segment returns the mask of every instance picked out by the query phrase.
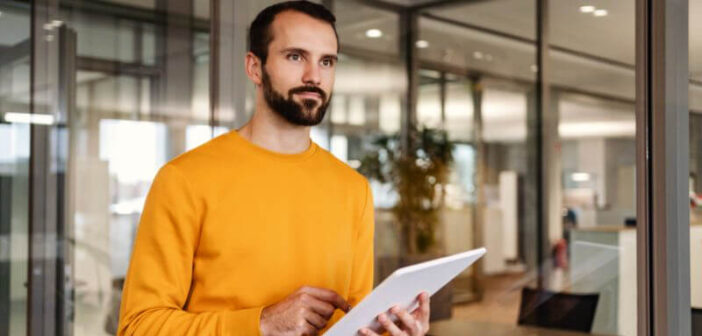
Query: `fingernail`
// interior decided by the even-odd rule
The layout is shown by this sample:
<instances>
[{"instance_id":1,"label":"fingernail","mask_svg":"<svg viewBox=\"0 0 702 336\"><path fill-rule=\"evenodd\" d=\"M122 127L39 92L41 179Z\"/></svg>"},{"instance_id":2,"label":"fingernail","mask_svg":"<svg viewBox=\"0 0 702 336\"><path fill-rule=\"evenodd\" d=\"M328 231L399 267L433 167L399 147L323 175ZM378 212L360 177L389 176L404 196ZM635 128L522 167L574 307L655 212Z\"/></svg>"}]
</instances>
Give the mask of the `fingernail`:
<instances>
[{"instance_id":1,"label":"fingernail","mask_svg":"<svg viewBox=\"0 0 702 336\"><path fill-rule=\"evenodd\" d=\"M399 313L400 308L398 306L394 306L391 308L391 312L395 314Z\"/></svg>"},{"instance_id":2,"label":"fingernail","mask_svg":"<svg viewBox=\"0 0 702 336\"><path fill-rule=\"evenodd\" d=\"M368 330L366 329L362 329L358 331L360 332L360 333L364 335L368 335Z\"/></svg>"},{"instance_id":3,"label":"fingernail","mask_svg":"<svg viewBox=\"0 0 702 336\"><path fill-rule=\"evenodd\" d=\"M386 321L387 318L386 318L385 314L380 314L378 317L379 320L382 321Z\"/></svg>"}]
</instances>

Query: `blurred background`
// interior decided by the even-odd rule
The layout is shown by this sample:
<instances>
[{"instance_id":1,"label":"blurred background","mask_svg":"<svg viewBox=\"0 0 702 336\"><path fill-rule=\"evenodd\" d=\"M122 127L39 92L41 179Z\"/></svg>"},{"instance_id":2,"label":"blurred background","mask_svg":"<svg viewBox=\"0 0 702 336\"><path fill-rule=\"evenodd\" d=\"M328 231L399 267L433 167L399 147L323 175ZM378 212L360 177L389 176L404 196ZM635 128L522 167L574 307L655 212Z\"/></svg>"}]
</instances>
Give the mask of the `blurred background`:
<instances>
[{"instance_id":1,"label":"blurred background","mask_svg":"<svg viewBox=\"0 0 702 336\"><path fill-rule=\"evenodd\" d=\"M432 335L570 334L637 335L636 229L635 0L551 1L547 13L538 12L536 1L512 0L455 1L427 0L321 0L336 16L341 48L331 109L324 123L312 129L312 140L370 178L376 205L376 283L402 265L483 246L490 252L477 264L462 274L433 299ZM144 198L158 169L175 156L244 124L253 112L254 88L243 72L248 26L257 13L275 1L167 0L0 0L0 335L25 335L31 314L47 316L43 328L53 328L66 335L114 335L121 291ZM702 22L702 0L690 0L689 56L691 300L693 308L702 308L702 88ZM418 222L407 221L397 203L403 197L425 199L429 215ZM399 175L399 180L431 184L430 192L412 194L385 177L398 173L402 164L413 166L415 175ZM29 255L42 259L43 282L30 281ZM33 220L49 223L40 237L28 234ZM547 35L547 51L539 62L538 44ZM43 302L29 310L29 302L53 295L60 299ZM54 237L60 246L29 241ZM536 27L545 21L549 30L540 35ZM546 102L540 93L545 85L550 93ZM427 155L439 147L444 155Z\"/></svg>"}]
</instances>

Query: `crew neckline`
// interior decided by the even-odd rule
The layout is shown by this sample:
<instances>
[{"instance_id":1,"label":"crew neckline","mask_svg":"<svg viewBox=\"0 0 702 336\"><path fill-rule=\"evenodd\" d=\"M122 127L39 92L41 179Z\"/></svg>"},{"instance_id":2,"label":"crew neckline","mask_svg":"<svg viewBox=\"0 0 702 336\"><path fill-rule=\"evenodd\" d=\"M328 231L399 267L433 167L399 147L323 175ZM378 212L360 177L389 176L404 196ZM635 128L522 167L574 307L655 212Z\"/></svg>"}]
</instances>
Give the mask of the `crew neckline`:
<instances>
[{"instance_id":1,"label":"crew neckline","mask_svg":"<svg viewBox=\"0 0 702 336\"><path fill-rule=\"evenodd\" d=\"M229 132L234 140L242 144L247 149L267 157L290 162L297 162L306 160L318 151L318 147L316 143L310 139L310 144L307 149L301 152L292 154L282 153L270 150L251 142L238 133L238 130L233 130Z\"/></svg>"}]
</instances>

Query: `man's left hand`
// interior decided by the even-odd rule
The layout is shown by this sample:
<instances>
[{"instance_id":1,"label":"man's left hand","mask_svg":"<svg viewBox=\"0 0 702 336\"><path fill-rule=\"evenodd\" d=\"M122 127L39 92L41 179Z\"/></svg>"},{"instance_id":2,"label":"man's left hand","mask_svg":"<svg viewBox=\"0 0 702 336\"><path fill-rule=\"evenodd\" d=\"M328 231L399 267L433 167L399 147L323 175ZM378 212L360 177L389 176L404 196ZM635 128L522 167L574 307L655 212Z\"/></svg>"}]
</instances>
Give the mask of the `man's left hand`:
<instances>
[{"instance_id":1,"label":"man's left hand","mask_svg":"<svg viewBox=\"0 0 702 336\"><path fill-rule=\"evenodd\" d=\"M418 295L419 307L409 314L405 309L400 309L397 305L389 311L398 317L398 321L394 322L384 313L380 314L377 319L382 327L392 336L423 336L429 331L430 301L428 293L424 292ZM377 333L367 328L359 329L360 335L373 336L379 336Z\"/></svg>"}]
</instances>

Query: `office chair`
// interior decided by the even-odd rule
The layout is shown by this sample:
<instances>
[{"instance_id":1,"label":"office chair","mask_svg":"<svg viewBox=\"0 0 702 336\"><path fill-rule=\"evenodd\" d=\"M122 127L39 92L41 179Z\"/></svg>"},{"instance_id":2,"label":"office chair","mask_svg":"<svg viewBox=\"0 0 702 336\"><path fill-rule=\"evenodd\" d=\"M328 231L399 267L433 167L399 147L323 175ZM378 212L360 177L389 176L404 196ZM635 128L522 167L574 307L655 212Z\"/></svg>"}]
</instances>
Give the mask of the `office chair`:
<instances>
[{"instance_id":1,"label":"office chair","mask_svg":"<svg viewBox=\"0 0 702 336\"><path fill-rule=\"evenodd\" d=\"M521 325L528 325L540 327L585 332L589 333L592 328L595 313L599 298L599 294L577 294L559 293L543 290L537 290L523 287L521 295L521 301L518 322Z\"/></svg>"}]
</instances>

